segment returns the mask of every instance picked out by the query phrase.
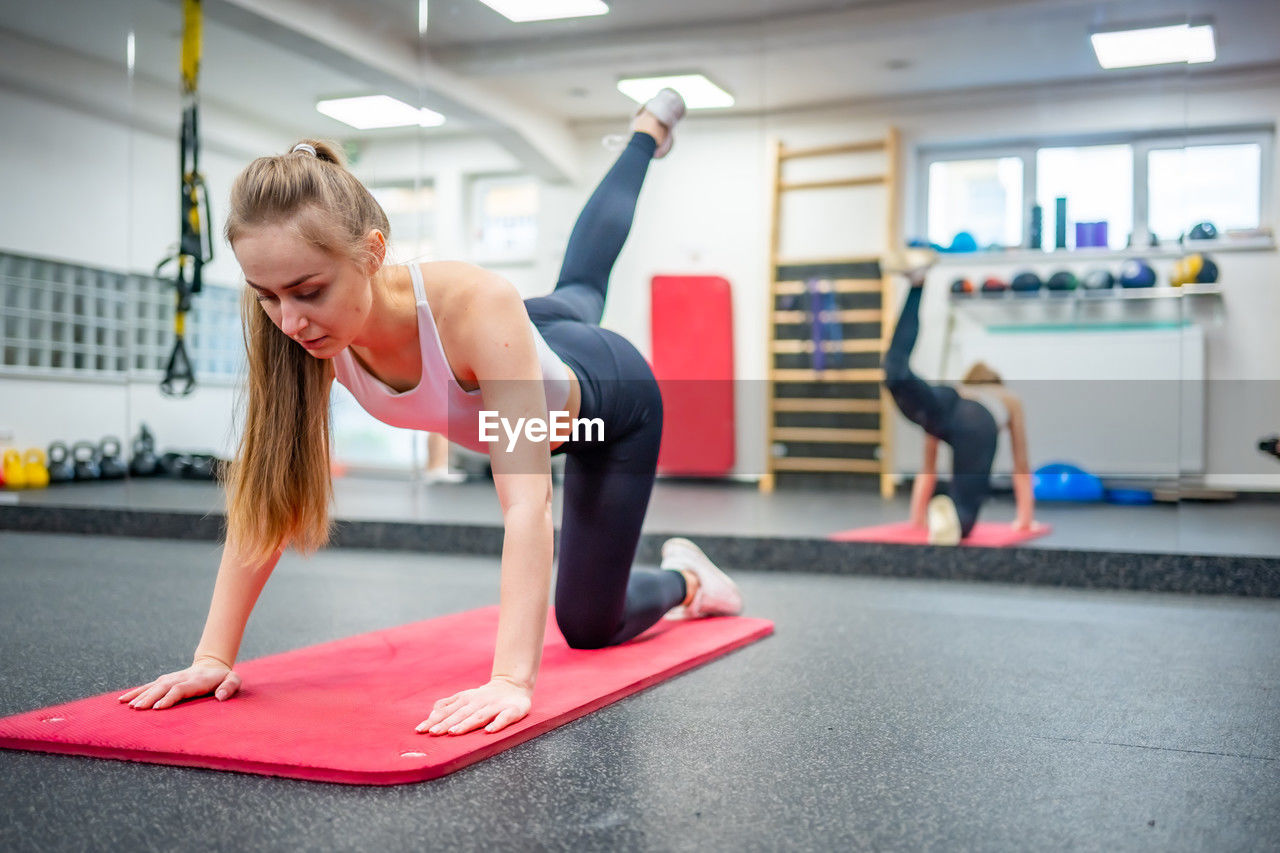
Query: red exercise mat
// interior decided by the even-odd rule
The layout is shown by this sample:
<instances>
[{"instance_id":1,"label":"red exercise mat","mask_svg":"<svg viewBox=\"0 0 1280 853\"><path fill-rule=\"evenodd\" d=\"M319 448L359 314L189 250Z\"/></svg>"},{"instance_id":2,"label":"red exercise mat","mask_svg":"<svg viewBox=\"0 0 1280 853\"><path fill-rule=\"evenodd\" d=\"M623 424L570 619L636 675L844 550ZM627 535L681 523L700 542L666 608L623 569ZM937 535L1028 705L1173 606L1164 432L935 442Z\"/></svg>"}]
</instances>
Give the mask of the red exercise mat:
<instances>
[{"instance_id":1,"label":"red exercise mat","mask_svg":"<svg viewBox=\"0 0 1280 853\"><path fill-rule=\"evenodd\" d=\"M385 785L434 779L484 759L656 683L773 633L773 623L760 618L727 617L680 621L665 620L627 644L598 650L570 650L551 617L533 707L529 716L497 733L474 732L457 736L416 734L415 726L427 718L436 700L489 681L499 608L493 606L343 639L241 663L235 668L245 681L237 696L224 702L205 696L160 711L132 709L116 700L131 684L105 694L0 719L0 747L238 771L330 782Z\"/></svg>"},{"instance_id":2,"label":"red exercise mat","mask_svg":"<svg viewBox=\"0 0 1280 853\"><path fill-rule=\"evenodd\" d=\"M829 534L828 540L840 542L867 542L926 545L928 534L926 529L913 526L908 521L855 529ZM1044 536L1052 531L1051 525L1042 525L1032 531L1015 531L1010 524L978 522L961 544L984 547L1005 547L1018 544Z\"/></svg>"}]
</instances>

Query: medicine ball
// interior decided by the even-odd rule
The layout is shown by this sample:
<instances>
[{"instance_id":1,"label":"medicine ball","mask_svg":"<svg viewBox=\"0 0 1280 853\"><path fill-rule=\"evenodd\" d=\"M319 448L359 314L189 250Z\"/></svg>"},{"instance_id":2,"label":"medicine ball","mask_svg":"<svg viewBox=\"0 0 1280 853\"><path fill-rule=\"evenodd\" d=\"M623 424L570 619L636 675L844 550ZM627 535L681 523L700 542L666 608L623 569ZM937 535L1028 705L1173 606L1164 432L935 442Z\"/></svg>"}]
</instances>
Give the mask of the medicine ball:
<instances>
[{"instance_id":1,"label":"medicine ball","mask_svg":"<svg viewBox=\"0 0 1280 853\"><path fill-rule=\"evenodd\" d=\"M1209 240L1216 239L1218 235L1216 227L1211 222L1205 221L1195 225L1189 233L1188 238L1192 240Z\"/></svg>"},{"instance_id":2,"label":"medicine ball","mask_svg":"<svg viewBox=\"0 0 1280 853\"><path fill-rule=\"evenodd\" d=\"M1212 283L1218 280L1218 269L1216 263L1207 256L1200 253L1193 253L1178 260L1174 265L1170 280L1173 286L1195 283Z\"/></svg>"},{"instance_id":3,"label":"medicine ball","mask_svg":"<svg viewBox=\"0 0 1280 853\"><path fill-rule=\"evenodd\" d=\"M952 294L971 293L975 290L971 279L962 277L954 280L951 285L951 290Z\"/></svg>"},{"instance_id":4,"label":"medicine ball","mask_svg":"<svg viewBox=\"0 0 1280 853\"><path fill-rule=\"evenodd\" d=\"M1094 290L1107 289L1115 287L1115 276L1108 270L1099 268L1089 271L1080 282L1085 289Z\"/></svg>"},{"instance_id":5,"label":"medicine ball","mask_svg":"<svg viewBox=\"0 0 1280 853\"><path fill-rule=\"evenodd\" d=\"M1032 292L1037 291L1043 286L1043 282L1036 273L1029 271L1025 271L1017 274L1011 281L1011 290L1018 292Z\"/></svg>"},{"instance_id":6,"label":"medicine ball","mask_svg":"<svg viewBox=\"0 0 1280 853\"><path fill-rule=\"evenodd\" d=\"M988 277L983 282L980 289L985 293L997 293L1006 291L1008 288L1008 284L999 278L993 277Z\"/></svg>"},{"instance_id":7,"label":"medicine ball","mask_svg":"<svg viewBox=\"0 0 1280 853\"><path fill-rule=\"evenodd\" d=\"M1071 271L1061 271L1053 273L1046 284L1048 289L1058 291L1062 291L1075 290L1079 283L1077 278Z\"/></svg>"},{"instance_id":8,"label":"medicine ball","mask_svg":"<svg viewBox=\"0 0 1280 853\"><path fill-rule=\"evenodd\" d=\"M1156 274L1154 270L1146 261L1139 259L1130 259L1122 265L1120 275L1120 284L1127 288L1142 288L1155 286L1156 281Z\"/></svg>"}]
</instances>

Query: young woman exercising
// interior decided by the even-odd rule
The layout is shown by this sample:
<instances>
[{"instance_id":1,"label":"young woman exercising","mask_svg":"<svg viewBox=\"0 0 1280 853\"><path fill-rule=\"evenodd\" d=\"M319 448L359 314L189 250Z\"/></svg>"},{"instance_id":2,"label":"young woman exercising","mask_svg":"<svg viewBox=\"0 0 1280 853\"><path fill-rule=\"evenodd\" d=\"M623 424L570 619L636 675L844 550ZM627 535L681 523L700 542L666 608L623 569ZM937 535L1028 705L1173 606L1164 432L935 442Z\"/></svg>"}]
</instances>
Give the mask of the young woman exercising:
<instances>
[{"instance_id":1,"label":"young woman exercising","mask_svg":"<svg viewBox=\"0 0 1280 853\"><path fill-rule=\"evenodd\" d=\"M227 700L242 683L233 668L250 611L287 544L307 553L325 544L329 535L328 399L334 377L373 415L394 426L444 433L452 440L489 454L504 520L499 623L491 678L487 683L439 700L416 730L438 735L500 730L524 717L530 708L542 653L553 557L551 454L567 455L555 610L558 627L571 647L587 650L624 643L679 607L684 618L738 614L743 606L737 586L686 539L667 540L659 570L631 566L654 480L662 426L662 399L647 362L625 338L600 327L610 273L630 228L649 160L665 155L685 106L677 93L666 89L637 112L630 141L585 206L571 235L558 282L552 294L522 301L511 285L493 273L457 261L385 266L388 224L382 209L327 144L300 142L289 154L256 159L234 182L226 234L248 283L244 305L249 367L247 420L228 488L228 534L208 618L191 666L124 693L119 699L137 709L160 709L208 692ZM534 419L553 424L551 412L604 425L563 442L543 432L487 430L494 443L481 440L487 412L509 425Z\"/></svg>"},{"instance_id":2,"label":"young woman exercising","mask_svg":"<svg viewBox=\"0 0 1280 853\"><path fill-rule=\"evenodd\" d=\"M930 252L909 251L889 263L907 277L911 286L883 364L885 384L903 415L926 431L923 468L914 481L911 502L911 524L929 529L929 543L956 544L975 526L980 507L990 493L990 474L1000 430L1007 429L1011 437L1014 467L1013 479L1017 511L1014 529L1029 530L1036 526L1023 408L1019 397L1005 388L998 374L981 362L972 366L958 389L947 385L931 385L912 373L908 363L919 332L919 309L925 275L934 258ZM936 463L939 440L952 447L953 471L950 495L933 495L937 480Z\"/></svg>"}]
</instances>

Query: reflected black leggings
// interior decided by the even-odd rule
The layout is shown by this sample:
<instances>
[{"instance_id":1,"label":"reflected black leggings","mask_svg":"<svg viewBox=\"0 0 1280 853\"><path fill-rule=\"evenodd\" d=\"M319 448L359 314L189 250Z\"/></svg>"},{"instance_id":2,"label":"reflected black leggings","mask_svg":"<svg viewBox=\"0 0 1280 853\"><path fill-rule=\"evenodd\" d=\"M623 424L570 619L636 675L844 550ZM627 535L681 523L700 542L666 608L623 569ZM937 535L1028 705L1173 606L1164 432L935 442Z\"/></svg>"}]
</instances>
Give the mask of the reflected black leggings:
<instances>
[{"instance_id":1,"label":"reflected black leggings","mask_svg":"<svg viewBox=\"0 0 1280 853\"><path fill-rule=\"evenodd\" d=\"M990 491L990 473L997 445L998 427L989 410L980 403L961 397L951 386L931 385L910 372L909 361L919 330L919 310L922 288L913 286L909 292L883 364L886 386L905 417L923 428L926 432L951 446L953 458L953 475L950 492L959 516L962 536L968 536L976 522L979 510Z\"/></svg>"},{"instance_id":2,"label":"reflected black leggings","mask_svg":"<svg viewBox=\"0 0 1280 853\"><path fill-rule=\"evenodd\" d=\"M624 338L600 326L611 270L630 230L639 192L657 143L650 135L636 133L585 205L570 236L558 282L550 295L524 300L529 316L551 349L571 368L581 383L581 419L599 418L604 424L604 442L567 442L556 451L567 454L555 605L557 625L572 648L598 648L626 642L651 626L687 595L684 579L680 572L632 567L654 479L662 431L662 398L646 359Z\"/></svg>"}]
</instances>

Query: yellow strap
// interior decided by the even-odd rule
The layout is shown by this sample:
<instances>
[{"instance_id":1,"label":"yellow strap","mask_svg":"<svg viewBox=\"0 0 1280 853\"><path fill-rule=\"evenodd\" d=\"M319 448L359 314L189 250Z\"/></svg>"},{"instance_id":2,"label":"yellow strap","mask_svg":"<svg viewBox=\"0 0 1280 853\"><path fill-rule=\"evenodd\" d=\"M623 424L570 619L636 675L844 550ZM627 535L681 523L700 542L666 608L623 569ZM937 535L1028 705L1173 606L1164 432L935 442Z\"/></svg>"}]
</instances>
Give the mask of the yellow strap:
<instances>
[{"instance_id":1,"label":"yellow strap","mask_svg":"<svg viewBox=\"0 0 1280 853\"><path fill-rule=\"evenodd\" d=\"M183 0L184 21L181 54L181 70L184 92L189 94L196 92L201 54L202 34L202 19L201 0Z\"/></svg>"},{"instance_id":2,"label":"yellow strap","mask_svg":"<svg viewBox=\"0 0 1280 853\"><path fill-rule=\"evenodd\" d=\"M201 231L201 227L198 200L198 194L195 186L192 186L189 192L190 208L189 206L188 220L193 231L198 235Z\"/></svg>"},{"instance_id":3,"label":"yellow strap","mask_svg":"<svg viewBox=\"0 0 1280 853\"><path fill-rule=\"evenodd\" d=\"M180 338L184 336L185 332L185 326L186 312L177 312L175 315L175 335Z\"/></svg>"}]
</instances>

